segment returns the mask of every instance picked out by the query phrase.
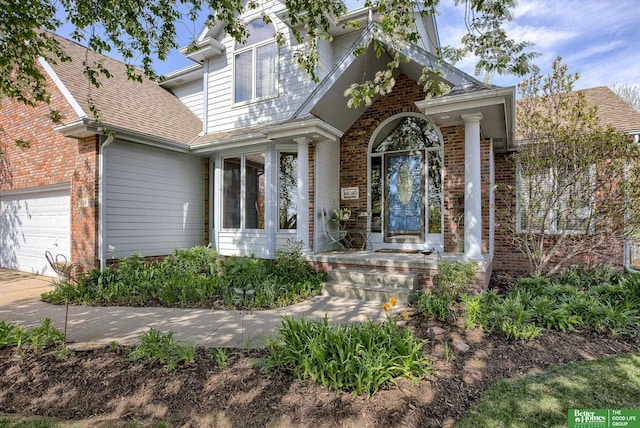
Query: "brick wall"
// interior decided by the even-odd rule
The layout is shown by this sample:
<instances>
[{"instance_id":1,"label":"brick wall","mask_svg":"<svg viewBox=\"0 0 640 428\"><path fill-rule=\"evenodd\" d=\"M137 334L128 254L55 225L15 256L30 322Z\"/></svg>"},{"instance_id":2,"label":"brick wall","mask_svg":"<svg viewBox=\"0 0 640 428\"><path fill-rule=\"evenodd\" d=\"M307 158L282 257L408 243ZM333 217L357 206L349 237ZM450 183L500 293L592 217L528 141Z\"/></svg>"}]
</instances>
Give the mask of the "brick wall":
<instances>
[{"instance_id":1,"label":"brick wall","mask_svg":"<svg viewBox=\"0 0 640 428\"><path fill-rule=\"evenodd\" d=\"M380 97L366 110L343 136L340 145L340 187L358 187L360 198L355 200L340 201L340 205L356 212L367 210L367 178L368 147L371 137L380 124L391 116L407 112L420 113L414 103L425 98L424 88L402 73L396 80L396 85L390 94ZM356 227L365 229L366 225L366 218L362 218Z\"/></svg>"},{"instance_id":2,"label":"brick wall","mask_svg":"<svg viewBox=\"0 0 640 428\"><path fill-rule=\"evenodd\" d=\"M0 162L0 190L17 190L64 184L70 186L71 220L71 259L82 264L85 269L95 267L98 263L97 244L98 222L98 138L94 136L83 140L66 138L52 129L56 126L49 120L49 106L41 105L34 108L5 99L0 108L0 149L4 153ZM52 97L50 107L61 111L63 123L77 119L77 115L54 85L49 83L48 90ZM16 146L15 140L30 141L30 147L22 149Z\"/></svg>"},{"instance_id":3,"label":"brick wall","mask_svg":"<svg viewBox=\"0 0 640 428\"><path fill-rule=\"evenodd\" d=\"M396 80L396 85L391 94L377 99L342 137L340 148L340 187L358 187L360 196L359 200L341 201L341 206L356 211L365 211L367 207L367 175L368 145L373 134L380 124L388 118L401 113L420 113L414 103L425 98L422 87L405 75L400 75ZM445 252L453 253L458 252L457 238L464 240L464 124L440 128L444 142L443 148L444 186L444 236ZM487 253L489 246L489 225L490 142L486 139L481 139L481 163L483 210L482 214L483 228L483 239L482 246L483 252ZM357 228L365 228L366 219L360 219Z\"/></svg>"},{"instance_id":4,"label":"brick wall","mask_svg":"<svg viewBox=\"0 0 640 428\"><path fill-rule=\"evenodd\" d=\"M509 209L509 216L501 215L498 221L504 221L508 217L515 218L516 206L515 188L516 184L516 168L508 153L498 153L495 157L495 177L497 188L495 201L497 209ZM495 231L495 238L494 269L518 272L528 272L530 268L527 257L513 244L509 230L499 223ZM618 240L610 239L605 247L593 249L597 254L593 254L570 258L559 256L552 263L560 263L565 266L580 265L592 266L603 263L620 266L624 263L623 256L623 249L624 243Z\"/></svg>"}]
</instances>

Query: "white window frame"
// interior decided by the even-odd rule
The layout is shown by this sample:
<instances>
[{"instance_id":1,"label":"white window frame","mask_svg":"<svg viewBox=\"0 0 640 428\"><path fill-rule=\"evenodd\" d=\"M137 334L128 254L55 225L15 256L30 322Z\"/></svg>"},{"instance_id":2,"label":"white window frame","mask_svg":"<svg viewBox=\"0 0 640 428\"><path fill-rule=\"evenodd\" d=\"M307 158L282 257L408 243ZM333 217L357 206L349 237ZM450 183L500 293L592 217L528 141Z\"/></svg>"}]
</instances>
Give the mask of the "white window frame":
<instances>
[{"instance_id":1,"label":"white window frame","mask_svg":"<svg viewBox=\"0 0 640 428\"><path fill-rule=\"evenodd\" d=\"M224 170L225 160L240 157L240 228L230 228L224 226L224 214L225 206L224 201L220 204L221 208L220 215L220 229L223 231L256 231L261 232L266 230L266 224L264 229L254 228L247 228L246 223L246 157L252 155L261 154L265 156L265 180L267 172L267 149L254 151L230 154L220 158L221 172L221 196L223 197L225 183ZM265 224L266 222L266 209L268 202L267 194L265 185Z\"/></svg>"},{"instance_id":2,"label":"white window frame","mask_svg":"<svg viewBox=\"0 0 640 428\"><path fill-rule=\"evenodd\" d=\"M298 155L299 157L297 146L293 145L289 146L283 146L279 146L276 150L276 158L277 170L275 175L276 183L276 193L277 215L277 231L283 233L296 232L297 228L287 229L280 228L280 184L279 180L280 162L280 157L282 153L292 154L296 154L296 167L299 168L298 161ZM296 225L298 221L298 207L297 205L298 201L296 199Z\"/></svg>"},{"instance_id":3,"label":"white window frame","mask_svg":"<svg viewBox=\"0 0 640 428\"><path fill-rule=\"evenodd\" d=\"M536 229L530 230L522 225L522 201L523 195L522 190L522 179L520 169L519 163L516 167L516 229L517 233L542 233ZM558 227L558 214L561 210L554 208L550 210L551 216L548 229L545 230L544 233L553 235L554 234L569 233L567 234L581 234L594 233L594 225L590 224L588 229L570 229L564 230ZM590 194L587 201L586 208L588 212L583 218L589 218L596 203L596 194ZM557 185L557 180L555 179L556 173L550 169L546 182L555 189ZM595 171L595 165L591 165L589 175L589 180L591 184L595 183L596 176Z\"/></svg>"},{"instance_id":4,"label":"white window frame","mask_svg":"<svg viewBox=\"0 0 640 428\"><path fill-rule=\"evenodd\" d=\"M236 49L234 44L234 50L232 56L232 103L233 107L243 106L249 104L279 97L279 48L275 37L254 44ZM276 56L274 73L275 87L274 94L263 97L257 97L257 82L258 68L257 53L259 48L274 43L276 51ZM236 57L241 54L252 51L252 77L251 82L252 86L251 93L251 98L247 100L236 101ZM262 19L260 18L248 20L247 25L256 19ZM269 25L273 25L275 31L275 25L273 22Z\"/></svg>"}]
</instances>

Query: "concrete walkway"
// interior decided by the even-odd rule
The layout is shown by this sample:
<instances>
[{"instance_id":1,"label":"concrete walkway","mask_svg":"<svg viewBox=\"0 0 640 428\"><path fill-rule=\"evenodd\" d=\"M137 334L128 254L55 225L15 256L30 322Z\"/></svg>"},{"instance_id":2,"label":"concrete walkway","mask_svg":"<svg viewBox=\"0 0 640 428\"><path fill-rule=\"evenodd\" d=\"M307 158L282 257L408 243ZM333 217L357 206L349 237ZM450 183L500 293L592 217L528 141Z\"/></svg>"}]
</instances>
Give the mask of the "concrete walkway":
<instances>
[{"instance_id":1,"label":"concrete walkway","mask_svg":"<svg viewBox=\"0 0 640 428\"><path fill-rule=\"evenodd\" d=\"M345 323L372 320L376 321L386 319L381 304L350 299L320 296L298 304L273 310L253 311L159 308L107 307L70 306L68 311L67 334L68 342L85 343L100 346L116 342L123 345L136 344L142 334L152 328L165 332L173 330L175 339L189 342L202 347L227 347L231 348L262 347L268 338L273 337L276 330L280 325L283 316L305 317L311 319L321 319L326 315L331 323ZM44 318L50 318L57 329L64 330L65 306L50 305L39 300L39 295L52 289L51 279L9 270L0 269L0 320L28 327L36 327Z\"/></svg>"}]
</instances>

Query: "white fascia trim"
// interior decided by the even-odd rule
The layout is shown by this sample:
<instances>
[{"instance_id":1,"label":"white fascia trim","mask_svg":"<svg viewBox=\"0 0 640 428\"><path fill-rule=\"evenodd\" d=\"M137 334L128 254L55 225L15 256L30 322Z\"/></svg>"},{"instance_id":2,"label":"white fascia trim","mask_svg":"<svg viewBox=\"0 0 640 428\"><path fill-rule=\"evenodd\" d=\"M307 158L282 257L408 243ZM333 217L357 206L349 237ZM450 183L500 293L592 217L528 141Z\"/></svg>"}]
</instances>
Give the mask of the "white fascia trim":
<instances>
[{"instance_id":1,"label":"white fascia trim","mask_svg":"<svg viewBox=\"0 0 640 428\"><path fill-rule=\"evenodd\" d=\"M191 46L187 46L179 49L179 53L192 60L201 63L204 59L217 56L222 54L226 48L221 42L211 37L207 37L194 43L197 50L190 51Z\"/></svg>"},{"instance_id":2,"label":"white fascia trim","mask_svg":"<svg viewBox=\"0 0 640 428\"><path fill-rule=\"evenodd\" d=\"M199 63L196 63L169 73L165 75L163 80L159 82L159 86L164 86L171 85L175 80L179 79L183 79L186 81L192 81L201 78L201 72L203 68L203 65Z\"/></svg>"},{"instance_id":3,"label":"white fascia trim","mask_svg":"<svg viewBox=\"0 0 640 428\"><path fill-rule=\"evenodd\" d=\"M82 118L87 117L86 113L84 112L82 108L58 76L48 62L41 57L38 58L40 63L55 84L61 92L69 104L74 110L78 117Z\"/></svg>"},{"instance_id":4,"label":"white fascia trim","mask_svg":"<svg viewBox=\"0 0 640 428\"><path fill-rule=\"evenodd\" d=\"M64 183L58 184L45 186L25 188L2 191L0 191L0 196L6 197L9 196L25 195L32 194L36 194L44 192L48 192L64 190L70 190L70 183Z\"/></svg>"},{"instance_id":5,"label":"white fascia trim","mask_svg":"<svg viewBox=\"0 0 640 428\"><path fill-rule=\"evenodd\" d=\"M66 137L77 138L87 138L87 134L102 135L106 131L111 131L115 133L115 138L145 145L178 152L185 153L189 153L189 146L185 144L179 143L169 140L148 136L148 135L107 125L100 125L94 122L90 122L86 118L54 128L54 130L61 133Z\"/></svg>"},{"instance_id":6,"label":"white fascia trim","mask_svg":"<svg viewBox=\"0 0 640 428\"><path fill-rule=\"evenodd\" d=\"M260 144L263 144L272 142L265 133L254 133L211 141L192 145L190 149L190 153L195 154L221 150L230 148L243 147Z\"/></svg>"},{"instance_id":7,"label":"white fascia trim","mask_svg":"<svg viewBox=\"0 0 640 428\"><path fill-rule=\"evenodd\" d=\"M313 119L303 122L293 122L275 126L268 128L267 135L269 139L273 139L300 136L301 134L316 133L327 139L334 141L338 141L342 136L343 132L319 119Z\"/></svg>"},{"instance_id":8,"label":"white fascia trim","mask_svg":"<svg viewBox=\"0 0 640 428\"><path fill-rule=\"evenodd\" d=\"M514 87L507 87L509 88L491 89L480 92L473 92L469 94L464 94L449 96L438 97L416 102L416 107L426 115L457 111L465 109L475 109L490 106L507 104L508 98L513 98Z\"/></svg>"}]
</instances>

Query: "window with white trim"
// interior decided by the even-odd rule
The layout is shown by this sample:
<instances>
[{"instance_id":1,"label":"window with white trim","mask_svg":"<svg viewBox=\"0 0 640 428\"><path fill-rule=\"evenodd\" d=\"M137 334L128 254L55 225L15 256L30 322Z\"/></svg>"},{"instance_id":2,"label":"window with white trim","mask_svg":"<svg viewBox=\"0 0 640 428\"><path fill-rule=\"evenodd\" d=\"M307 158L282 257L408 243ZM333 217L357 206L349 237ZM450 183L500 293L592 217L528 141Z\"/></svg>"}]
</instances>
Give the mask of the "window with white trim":
<instances>
[{"instance_id":1,"label":"window with white trim","mask_svg":"<svg viewBox=\"0 0 640 428\"><path fill-rule=\"evenodd\" d=\"M523 174L519 166L517 173L517 222L518 230L522 232L559 233L565 232L574 233L582 233L591 232L593 226L590 222L592 212L595 202L594 187L595 171L593 166L586 172L581 172L574 169L567 171L559 171L553 168L537 173Z\"/></svg>"},{"instance_id":2,"label":"window with white trim","mask_svg":"<svg viewBox=\"0 0 640 428\"><path fill-rule=\"evenodd\" d=\"M222 225L223 229L265 229L265 153L253 153L223 159L222 167L223 173L223 192Z\"/></svg>"},{"instance_id":3,"label":"window with white trim","mask_svg":"<svg viewBox=\"0 0 640 428\"><path fill-rule=\"evenodd\" d=\"M276 96L278 88L277 81L278 77L277 70L277 47L274 28L272 24L266 23L261 19L255 19L246 26L249 36L245 42L236 42L234 54L234 103L242 103Z\"/></svg>"},{"instance_id":4,"label":"window with white trim","mask_svg":"<svg viewBox=\"0 0 640 428\"><path fill-rule=\"evenodd\" d=\"M298 157L296 152L279 152L278 190L279 202L279 230L296 229L297 223L297 159Z\"/></svg>"}]
</instances>

